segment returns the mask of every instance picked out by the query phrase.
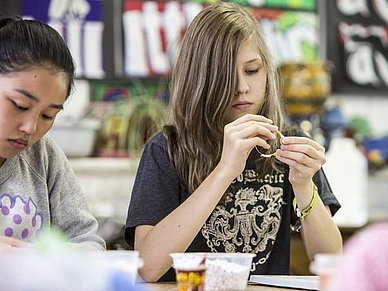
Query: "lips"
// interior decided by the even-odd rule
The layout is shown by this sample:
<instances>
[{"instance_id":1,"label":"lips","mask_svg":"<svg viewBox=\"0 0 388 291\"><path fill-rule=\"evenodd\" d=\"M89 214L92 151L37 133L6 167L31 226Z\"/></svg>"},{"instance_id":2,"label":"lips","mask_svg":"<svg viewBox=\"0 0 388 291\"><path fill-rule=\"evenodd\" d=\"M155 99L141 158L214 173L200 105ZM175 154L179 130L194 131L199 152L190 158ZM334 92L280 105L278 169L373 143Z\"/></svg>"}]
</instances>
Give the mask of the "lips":
<instances>
[{"instance_id":1,"label":"lips","mask_svg":"<svg viewBox=\"0 0 388 291\"><path fill-rule=\"evenodd\" d=\"M22 139L16 139L12 140L9 140L10 143L14 148L19 149L23 149L27 147L28 143L26 140Z\"/></svg>"},{"instance_id":2,"label":"lips","mask_svg":"<svg viewBox=\"0 0 388 291\"><path fill-rule=\"evenodd\" d=\"M232 107L238 110L245 110L251 106L253 104L249 102L239 102L235 104Z\"/></svg>"}]
</instances>

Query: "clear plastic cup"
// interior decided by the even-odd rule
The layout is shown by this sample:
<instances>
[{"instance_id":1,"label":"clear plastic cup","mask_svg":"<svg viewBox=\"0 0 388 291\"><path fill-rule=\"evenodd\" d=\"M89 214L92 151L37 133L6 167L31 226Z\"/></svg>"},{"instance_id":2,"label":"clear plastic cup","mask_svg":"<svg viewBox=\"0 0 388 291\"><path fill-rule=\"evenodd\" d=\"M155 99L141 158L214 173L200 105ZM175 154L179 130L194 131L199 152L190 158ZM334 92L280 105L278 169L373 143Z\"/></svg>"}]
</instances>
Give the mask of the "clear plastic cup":
<instances>
[{"instance_id":1,"label":"clear plastic cup","mask_svg":"<svg viewBox=\"0 0 388 291\"><path fill-rule=\"evenodd\" d=\"M253 257L255 257L255 254L239 253L175 253L170 255L173 259L173 266L177 273L177 275L181 274L183 269L198 272L197 267L201 266L201 262L205 259L205 265L206 271L203 276L204 282L204 287L196 290L213 291L238 291L246 289ZM189 289L180 289L179 287L180 283L177 276L178 287L180 291Z\"/></svg>"},{"instance_id":2,"label":"clear plastic cup","mask_svg":"<svg viewBox=\"0 0 388 291\"><path fill-rule=\"evenodd\" d=\"M206 274L205 257L204 253L173 253L169 255L173 258L173 267L176 273L176 280L178 287L178 291L204 291L204 286Z\"/></svg>"},{"instance_id":3,"label":"clear plastic cup","mask_svg":"<svg viewBox=\"0 0 388 291\"><path fill-rule=\"evenodd\" d=\"M135 285L138 274L138 269L144 265L144 262L140 256L138 251L126 250L110 250L103 252L93 253L92 259L96 263L102 263L109 266L112 270L116 270L124 273L128 276L129 282L133 285Z\"/></svg>"},{"instance_id":4,"label":"clear plastic cup","mask_svg":"<svg viewBox=\"0 0 388 291\"><path fill-rule=\"evenodd\" d=\"M241 291L246 289L247 284L249 277L252 261L252 259L257 255L246 253L207 253L206 258L207 276L205 282L205 291Z\"/></svg>"},{"instance_id":5,"label":"clear plastic cup","mask_svg":"<svg viewBox=\"0 0 388 291\"><path fill-rule=\"evenodd\" d=\"M335 272L340 258L341 258L341 254L322 253L314 255L314 260L310 264L310 271L315 274L319 276L320 280L320 291L330 291L330 281L332 276Z\"/></svg>"}]
</instances>

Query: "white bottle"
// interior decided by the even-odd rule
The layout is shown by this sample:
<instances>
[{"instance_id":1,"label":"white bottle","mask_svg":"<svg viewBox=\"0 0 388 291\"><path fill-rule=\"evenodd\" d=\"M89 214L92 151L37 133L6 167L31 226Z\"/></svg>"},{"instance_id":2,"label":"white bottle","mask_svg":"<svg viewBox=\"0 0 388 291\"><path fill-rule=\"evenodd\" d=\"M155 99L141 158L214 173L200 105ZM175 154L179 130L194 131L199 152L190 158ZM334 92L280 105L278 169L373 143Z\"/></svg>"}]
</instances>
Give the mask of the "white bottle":
<instances>
[{"instance_id":1,"label":"white bottle","mask_svg":"<svg viewBox=\"0 0 388 291\"><path fill-rule=\"evenodd\" d=\"M363 225L367 222L368 218L367 191L368 183L368 163L366 158L362 152L358 149L353 139L340 136L335 136L331 141L329 149L326 154L327 162L322 166L325 172L334 194L340 202L341 207L334 217L334 221L341 227L358 227Z\"/></svg>"}]
</instances>

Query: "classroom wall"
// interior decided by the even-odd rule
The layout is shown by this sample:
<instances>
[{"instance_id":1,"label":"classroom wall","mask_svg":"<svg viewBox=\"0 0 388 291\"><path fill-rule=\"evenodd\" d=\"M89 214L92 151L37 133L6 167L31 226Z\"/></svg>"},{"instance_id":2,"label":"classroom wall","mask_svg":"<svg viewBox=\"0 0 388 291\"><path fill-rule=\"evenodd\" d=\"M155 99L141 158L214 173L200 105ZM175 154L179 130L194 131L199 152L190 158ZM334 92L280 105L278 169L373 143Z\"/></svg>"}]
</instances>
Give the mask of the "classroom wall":
<instances>
[{"instance_id":1,"label":"classroom wall","mask_svg":"<svg viewBox=\"0 0 388 291\"><path fill-rule=\"evenodd\" d=\"M388 135L388 96L379 96L361 95L357 96L345 95L338 95L334 94L333 97L337 98L340 102L342 111L345 117L349 119L356 116L365 118L369 121L373 134L377 136L381 136Z\"/></svg>"}]
</instances>

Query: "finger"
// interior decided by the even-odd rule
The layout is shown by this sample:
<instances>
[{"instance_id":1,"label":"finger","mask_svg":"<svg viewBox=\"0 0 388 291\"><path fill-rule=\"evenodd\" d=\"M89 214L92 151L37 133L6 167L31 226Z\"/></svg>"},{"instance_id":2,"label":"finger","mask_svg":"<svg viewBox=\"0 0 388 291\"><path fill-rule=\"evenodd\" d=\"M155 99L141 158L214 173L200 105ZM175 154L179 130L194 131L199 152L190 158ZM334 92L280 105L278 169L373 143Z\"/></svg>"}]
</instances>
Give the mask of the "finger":
<instances>
[{"instance_id":1,"label":"finger","mask_svg":"<svg viewBox=\"0 0 388 291\"><path fill-rule=\"evenodd\" d=\"M230 139L235 142L239 140L247 142L245 144L250 146L251 147L257 146L257 145L262 147L266 149L270 148L270 146L267 142L268 139L273 139L276 137L268 129L261 127L262 128L257 128L257 126L253 125L252 126L246 127L244 129L230 133Z\"/></svg>"},{"instance_id":2,"label":"finger","mask_svg":"<svg viewBox=\"0 0 388 291\"><path fill-rule=\"evenodd\" d=\"M324 155L325 151L323 147L321 149L317 149L312 146L308 144L290 144L286 145L282 144L280 147L281 150L285 152L296 153L301 153L310 157L313 159L317 160L322 164L323 164L327 161L326 160ZM302 160L303 163L303 161L307 162L307 158L304 159L306 160Z\"/></svg>"},{"instance_id":3,"label":"finger","mask_svg":"<svg viewBox=\"0 0 388 291\"><path fill-rule=\"evenodd\" d=\"M6 239L2 238L1 237L0 244L0 251L3 250L17 249L21 248L25 248L29 246L30 245L26 242L19 240L11 238Z\"/></svg>"},{"instance_id":4,"label":"finger","mask_svg":"<svg viewBox=\"0 0 388 291\"><path fill-rule=\"evenodd\" d=\"M281 144L280 147L281 150L286 152L295 153L301 153L312 157L313 158L317 158L318 154L319 155L317 150L311 146L307 144L286 144L288 145Z\"/></svg>"},{"instance_id":5,"label":"finger","mask_svg":"<svg viewBox=\"0 0 388 291\"><path fill-rule=\"evenodd\" d=\"M284 151L280 149L276 151L276 157L282 162L286 163L287 164L291 167L295 167L298 171L305 172L306 170L310 171L312 169L314 172L318 170L325 162L325 158L317 154L317 158L313 158L315 157L309 155L302 152L296 152Z\"/></svg>"},{"instance_id":6,"label":"finger","mask_svg":"<svg viewBox=\"0 0 388 291\"><path fill-rule=\"evenodd\" d=\"M29 246L30 245L26 242L19 240L15 240L17 241L13 241L12 244L13 247L22 248Z\"/></svg>"},{"instance_id":7,"label":"finger","mask_svg":"<svg viewBox=\"0 0 388 291\"><path fill-rule=\"evenodd\" d=\"M307 156L308 159L306 163L305 162L306 167L308 167L310 163L311 159L311 157L309 156Z\"/></svg>"},{"instance_id":8,"label":"finger","mask_svg":"<svg viewBox=\"0 0 388 291\"><path fill-rule=\"evenodd\" d=\"M252 135L271 135L271 133L275 134L278 129L278 127L274 125L268 123L255 121L248 121L243 123L237 124L230 124L225 127L229 127L232 130L238 131L242 131L249 127L253 127L256 128L256 133Z\"/></svg>"},{"instance_id":9,"label":"finger","mask_svg":"<svg viewBox=\"0 0 388 291\"><path fill-rule=\"evenodd\" d=\"M290 145L295 144L293 145L299 144L303 144L308 145L319 151L325 152L325 148L323 146L311 139L306 137L300 137L288 136L283 138L282 138L281 142L286 145Z\"/></svg>"},{"instance_id":10,"label":"finger","mask_svg":"<svg viewBox=\"0 0 388 291\"><path fill-rule=\"evenodd\" d=\"M228 135L236 134L236 137L245 138L253 137L255 136L259 136L266 139L272 139L276 138L276 132L279 128L276 126L260 122L250 121L236 125L231 123L225 126L224 132Z\"/></svg>"},{"instance_id":11,"label":"finger","mask_svg":"<svg viewBox=\"0 0 388 291\"><path fill-rule=\"evenodd\" d=\"M315 164L315 160L310 157L306 156L305 157L305 162L302 162L301 159L289 158L290 157L281 156L281 154L277 152L276 157L278 160L286 164L291 168L289 169L293 168L299 172L303 176L308 177L306 176L311 176L316 172L318 168Z\"/></svg>"},{"instance_id":12,"label":"finger","mask_svg":"<svg viewBox=\"0 0 388 291\"><path fill-rule=\"evenodd\" d=\"M261 122L264 123L269 124L273 124L273 122L272 120L261 115L249 114L247 114L233 121L232 124L239 125L237 124L245 123L251 121Z\"/></svg>"},{"instance_id":13,"label":"finger","mask_svg":"<svg viewBox=\"0 0 388 291\"><path fill-rule=\"evenodd\" d=\"M252 148L257 145L262 147L266 149L270 148L270 146L267 142L268 137L262 135L258 137L256 129L251 127L249 128L245 128L245 129L241 131L235 132L230 136L231 140L233 140L236 144L238 141L238 147L246 148Z\"/></svg>"}]
</instances>

